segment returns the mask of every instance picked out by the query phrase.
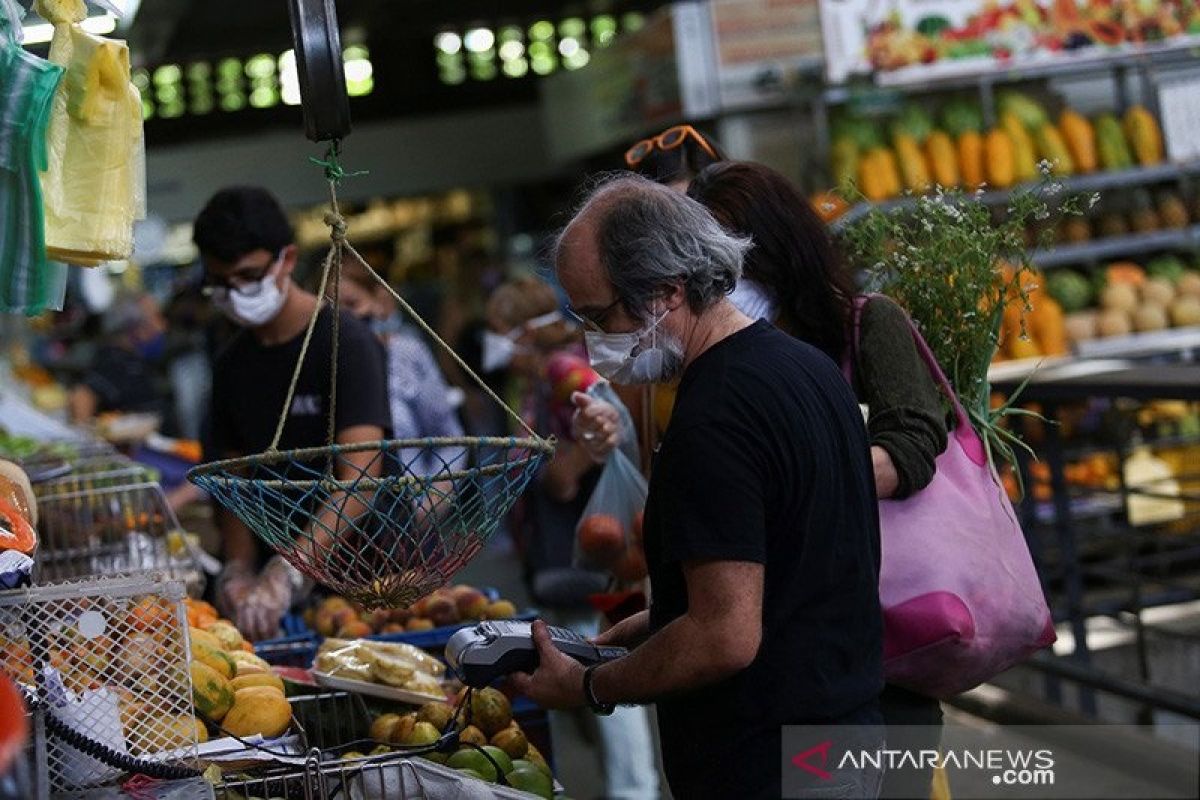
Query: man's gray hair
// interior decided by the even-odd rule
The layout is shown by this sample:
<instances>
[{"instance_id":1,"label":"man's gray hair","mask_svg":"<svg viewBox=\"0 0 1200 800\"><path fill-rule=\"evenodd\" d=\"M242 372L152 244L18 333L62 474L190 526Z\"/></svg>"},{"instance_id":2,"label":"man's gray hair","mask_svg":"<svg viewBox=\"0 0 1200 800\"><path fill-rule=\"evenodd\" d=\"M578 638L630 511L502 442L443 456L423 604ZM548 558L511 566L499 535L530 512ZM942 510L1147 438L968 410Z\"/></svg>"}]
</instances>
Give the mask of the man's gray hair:
<instances>
[{"instance_id":1,"label":"man's gray hair","mask_svg":"<svg viewBox=\"0 0 1200 800\"><path fill-rule=\"evenodd\" d=\"M751 240L726 231L702 204L675 190L636 175L622 174L604 181L588 195L571 223L588 214L595 226L598 254L618 297L631 315L644 320L650 316L652 302L669 285L682 284L689 307L697 313L707 310L732 291L741 274L744 256L751 246ZM557 264L566 228L555 243L554 257Z\"/></svg>"}]
</instances>

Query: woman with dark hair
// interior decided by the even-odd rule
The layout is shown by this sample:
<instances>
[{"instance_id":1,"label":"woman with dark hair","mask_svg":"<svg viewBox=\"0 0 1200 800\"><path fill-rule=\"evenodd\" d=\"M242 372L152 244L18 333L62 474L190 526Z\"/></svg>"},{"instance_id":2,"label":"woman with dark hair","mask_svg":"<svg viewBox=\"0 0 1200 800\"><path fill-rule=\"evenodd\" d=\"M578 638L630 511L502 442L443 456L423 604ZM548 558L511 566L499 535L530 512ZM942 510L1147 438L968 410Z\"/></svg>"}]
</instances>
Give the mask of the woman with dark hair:
<instances>
[{"instance_id":1,"label":"woman with dark hair","mask_svg":"<svg viewBox=\"0 0 1200 800\"><path fill-rule=\"evenodd\" d=\"M688 124L680 124L664 130L661 134L637 142L626 151L624 158L626 167L657 182L683 191L694 176L709 165L724 161L728 158L717 143Z\"/></svg>"},{"instance_id":2,"label":"woman with dark hair","mask_svg":"<svg viewBox=\"0 0 1200 800\"><path fill-rule=\"evenodd\" d=\"M873 297L855 313L857 290L852 277L840 259L830 233L809 203L785 177L764 165L726 160L703 169L689 185L686 193L706 206L726 229L750 237L754 243L743 263L743 274L730 298L750 318L769 320L788 333L822 350L839 364L850 363L855 393L865 409L878 499L902 499L925 488L933 478L936 458L947 446L946 407L913 342L906 313L890 299ZM887 725L889 746L913 749L937 749L943 712L937 700L888 684L879 701ZM882 797L929 797L931 771L891 770L885 776ZM587 420L579 419L576 433L598 458L605 444L598 435L588 438ZM923 726L898 730L892 726Z\"/></svg>"}]
</instances>

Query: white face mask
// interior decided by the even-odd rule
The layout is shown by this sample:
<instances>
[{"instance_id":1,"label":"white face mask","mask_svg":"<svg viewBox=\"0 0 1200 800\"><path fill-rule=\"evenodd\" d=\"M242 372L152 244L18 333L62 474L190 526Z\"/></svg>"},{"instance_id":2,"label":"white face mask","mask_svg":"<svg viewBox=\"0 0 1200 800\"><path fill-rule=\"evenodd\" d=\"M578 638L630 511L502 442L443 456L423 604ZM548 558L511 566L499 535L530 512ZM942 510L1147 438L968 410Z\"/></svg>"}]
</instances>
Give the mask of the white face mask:
<instances>
[{"instance_id":1,"label":"white face mask","mask_svg":"<svg viewBox=\"0 0 1200 800\"><path fill-rule=\"evenodd\" d=\"M614 383L626 385L668 382L678 375L683 365L684 350L680 343L667 335L658 336L657 328L669 311L665 311L641 330L627 333L585 332L585 341L591 365L596 372ZM650 340L649 346L642 344L648 336Z\"/></svg>"},{"instance_id":2,"label":"white face mask","mask_svg":"<svg viewBox=\"0 0 1200 800\"><path fill-rule=\"evenodd\" d=\"M557 310L534 318L505 334L498 334L489 330L484 330L481 365L485 372L492 372L507 367L516 354L527 352L527 348L518 345L516 341L527 330L535 330L555 323L561 320L562 314Z\"/></svg>"},{"instance_id":3,"label":"white face mask","mask_svg":"<svg viewBox=\"0 0 1200 800\"><path fill-rule=\"evenodd\" d=\"M777 314L777 302L772 292L759 282L746 278L741 278L728 298L738 310L752 319L759 320L774 321Z\"/></svg>"},{"instance_id":4,"label":"white face mask","mask_svg":"<svg viewBox=\"0 0 1200 800\"><path fill-rule=\"evenodd\" d=\"M290 288L290 281L286 282L284 288L280 289L276 280L283 258L282 252L267 274L258 282L233 290L223 287L216 288L212 295L213 304L231 320L241 326L251 328L261 327L275 319L281 311Z\"/></svg>"}]
</instances>

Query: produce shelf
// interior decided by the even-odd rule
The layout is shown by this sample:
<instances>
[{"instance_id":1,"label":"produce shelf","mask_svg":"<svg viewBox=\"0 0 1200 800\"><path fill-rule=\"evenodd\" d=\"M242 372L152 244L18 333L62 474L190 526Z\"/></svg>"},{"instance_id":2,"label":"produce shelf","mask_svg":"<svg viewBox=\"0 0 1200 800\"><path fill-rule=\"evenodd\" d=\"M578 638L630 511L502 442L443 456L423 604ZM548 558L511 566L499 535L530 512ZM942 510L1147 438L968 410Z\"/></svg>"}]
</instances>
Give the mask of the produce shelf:
<instances>
[{"instance_id":1,"label":"produce shelf","mask_svg":"<svg viewBox=\"0 0 1200 800\"><path fill-rule=\"evenodd\" d=\"M1171 354L1200 348L1200 326L1187 327L1098 339L1080 343L1076 349L1080 358L1132 358Z\"/></svg>"},{"instance_id":2,"label":"produce shelf","mask_svg":"<svg viewBox=\"0 0 1200 800\"><path fill-rule=\"evenodd\" d=\"M1200 159L1181 163L1164 163L1121 170L1104 171L1054 179L1054 184L1062 188L1056 194L1067 195L1097 192L1110 189L1149 184L1177 179L1181 175L1200 174ZM860 219L875 208L886 211L914 209L921 196L911 195L878 203L867 201L857 203L830 224L831 229L836 232ZM1028 182L1003 190L982 192L978 196L980 201L988 205L1001 205L1007 203L1014 193L1030 191L1039 188L1040 182Z\"/></svg>"},{"instance_id":3,"label":"produce shelf","mask_svg":"<svg viewBox=\"0 0 1200 800\"><path fill-rule=\"evenodd\" d=\"M1035 250L1030 255L1032 262L1041 269L1049 269L1092 261L1133 256L1165 250L1193 249L1200 248L1200 224L1180 229L1162 230L1145 233L1098 239L1080 243L1059 245L1048 249Z\"/></svg>"},{"instance_id":4,"label":"produce shelf","mask_svg":"<svg viewBox=\"0 0 1200 800\"><path fill-rule=\"evenodd\" d=\"M985 67L978 62L964 61L958 74L932 75L930 69L924 65L907 74L902 70L877 75L875 82L865 82L830 87L821 95L827 105L841 105L864 95L894 92L913 94L999 84L1094 73L1099 70L1139 67L1157 67L1194 61L1200 48L1200 36L1185 36L1160 44L1144 44L1135 48L1113 50L1100 47L1089 48L1094 52L1086 52L1066 58L1056 58L1041 63L998 69L989 61Z\"/></svg>"}]
</instances>

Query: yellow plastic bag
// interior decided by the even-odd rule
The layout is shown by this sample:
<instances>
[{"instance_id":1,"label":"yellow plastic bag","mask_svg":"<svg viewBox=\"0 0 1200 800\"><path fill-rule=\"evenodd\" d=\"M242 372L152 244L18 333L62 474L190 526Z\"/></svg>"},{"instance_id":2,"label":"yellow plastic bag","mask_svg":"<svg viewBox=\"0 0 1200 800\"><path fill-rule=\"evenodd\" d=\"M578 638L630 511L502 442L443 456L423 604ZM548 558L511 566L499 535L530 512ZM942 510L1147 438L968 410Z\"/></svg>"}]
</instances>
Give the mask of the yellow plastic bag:
<instances>
[{"instance_id":1,"label":"yellow plastic bag","mask_svg":"<svg viewBox=\"0 0 1200 800\"><path fill-rule=\"evenodd\" d=\"M131 83L128 47L122 42L92 36L77 25L78 9L72 0L39 0L39 11L56 25L48 59L67 70L54 102L47 139L49 168L42 178L45 209L47 254L54 259L89 267L105 261L128 259L133 251L133 220L145 217L145 175L140 96Z\"/></svg>"}]
</instances>

